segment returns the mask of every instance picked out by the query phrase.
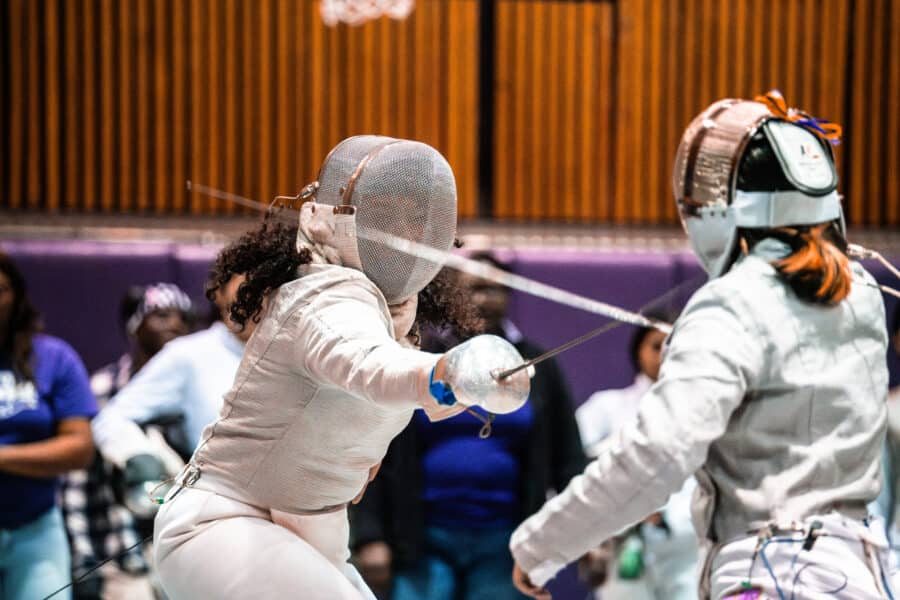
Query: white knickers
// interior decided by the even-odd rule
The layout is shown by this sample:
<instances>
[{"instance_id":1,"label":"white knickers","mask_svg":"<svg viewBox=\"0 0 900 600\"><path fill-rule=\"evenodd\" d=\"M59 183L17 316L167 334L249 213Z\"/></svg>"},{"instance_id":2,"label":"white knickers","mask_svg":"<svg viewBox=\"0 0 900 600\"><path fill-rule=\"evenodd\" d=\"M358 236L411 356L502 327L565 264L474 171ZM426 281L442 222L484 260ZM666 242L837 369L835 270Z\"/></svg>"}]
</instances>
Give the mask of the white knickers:
<instances>
[{"instance_id":1,"label":"white knickers","mask_svg":"<svg viewBox=\"0 0 900 600\"><path fill-rule=\"evenodd\" d=\"M164 503L155 520L155 555L160 578L166 592L172 600L270 598L296 597L311 600L375 600L355 569L347 561L350 555L348 545L349 528L346 509L320 515L302 516L266 511L212 492L186 487Z\"/></svg>"},{"instance_id":2,"label":"white knickers","mask_svg":"<svg viewBox=\"0 0 900 600\"><path fill-rule=\"evenodd\" d=\"M742 538L713 547L708 556L702 583L709 584L709 596L705 595L701 585L701 597L723 600L789 599L798 600L838 599L857 600L885 600L891 598L889 558L883 524L877 521L866 526L863 522L833 513L805 519L805 526L817 520L822 523L821 533L809 549L803 549L808 533L804 531L774 533L766 543L757 536Z\"/></svg>"}]
</instances>

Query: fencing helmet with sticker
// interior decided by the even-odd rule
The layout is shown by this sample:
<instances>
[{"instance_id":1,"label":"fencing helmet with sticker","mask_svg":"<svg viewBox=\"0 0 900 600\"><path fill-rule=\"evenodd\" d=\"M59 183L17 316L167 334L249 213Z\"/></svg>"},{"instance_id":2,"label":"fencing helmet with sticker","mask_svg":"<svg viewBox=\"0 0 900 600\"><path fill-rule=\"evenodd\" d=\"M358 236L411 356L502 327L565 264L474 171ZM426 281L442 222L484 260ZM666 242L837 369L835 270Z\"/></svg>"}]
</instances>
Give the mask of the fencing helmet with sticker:
<instances>
[{"instance_id":1,"label":"fencing helmet with sticker","mask_svg":"<svg viewBox=\"0 0 900 600\"><path fill-rule=\"evenodd\" d=\"M824 123L792 109L779 110L784 101L776 91L754 100L728 99L717 101L695 118L684 133L676 155L673 176L673 189L681 220L697 256L711 278L718 277L727 271L737 256L739 244L738 228L769 228L837 221L843 234L843 214L837 189L837 175L831 146L818 124ZM752 137L761 135L771 145L789 188L775 191L744 191L739 188L738 177L742 160Z\"/></svg>"}]
</instances>

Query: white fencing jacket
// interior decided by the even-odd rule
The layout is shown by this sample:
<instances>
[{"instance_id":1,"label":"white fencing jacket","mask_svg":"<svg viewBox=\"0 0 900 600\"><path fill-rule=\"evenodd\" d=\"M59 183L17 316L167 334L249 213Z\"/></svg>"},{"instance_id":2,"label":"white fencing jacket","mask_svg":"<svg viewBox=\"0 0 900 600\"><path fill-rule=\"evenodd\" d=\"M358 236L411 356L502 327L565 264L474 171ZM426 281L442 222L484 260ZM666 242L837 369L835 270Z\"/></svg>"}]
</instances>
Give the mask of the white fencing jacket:
<instances>
[{"instance_id":1,"label":"white fencing jacket","mask_svg":"<svg viewBox=\"0 0 900 600\"><path fill-rule=\"evenodd\" d=\"M787 246L770 238L760 243L727 274L706 284L692 298L671 333L659 380L641 401L637 421L613 434L612 442L568 487L515 530L510 543L514 557L536 585L543 585L562 567L626 526L656 510L695 471L700 485L694 499L693 521L701 536L722 541L745 535L749 529L770 520L789 521L824 512L864 507L880 491L879 460L885 433L888 376L885 358L887 340L883 302L879 290L863 284L874 280L859 264L852 264L854 283L850 297L832 308L803 302L778 277L768 261L786 255Z\"/></svg>"},{"instance_id":2,"label":"white fencing jacket","mask_svg":"<svg viewBox=\"0 0 900 600\"><path fill-rule=\"evenodd\" d=\"M359 271L333 264L313 264L300 267L302 276L281 286L269 299L268 309L247 344L233 386L226 396L219 419L207 427L191 463L201 472L194 486L258 507L295 514L325 511L348 503L364 488L370 468L382 459L391 440L406 426L416 408L426 408L433 419L459 412L459 408L440 407L429 393L429 373L441 355L422 352L397 342L406 338L416 307L396 321L404 323L396 328L387 304L377 287Z\"/></svg>"}]
</instances>

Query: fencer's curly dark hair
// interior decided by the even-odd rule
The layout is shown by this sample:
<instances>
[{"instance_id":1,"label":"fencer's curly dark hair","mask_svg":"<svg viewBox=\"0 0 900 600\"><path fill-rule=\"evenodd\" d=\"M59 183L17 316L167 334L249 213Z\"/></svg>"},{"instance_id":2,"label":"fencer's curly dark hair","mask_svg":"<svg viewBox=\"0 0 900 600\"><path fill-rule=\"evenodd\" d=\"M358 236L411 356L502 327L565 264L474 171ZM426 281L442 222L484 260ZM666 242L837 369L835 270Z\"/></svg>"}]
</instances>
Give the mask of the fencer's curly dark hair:
<instances>
[{"instance_id":1,"label":"fencer's curly dark hair","mask_svg":"<svg viewBox=\"0 0 900 600\"><path fill-rule=\"evenodd\" d=\"M288 225L276 214L269 214L258 228L245 234L220 252L210 272L206 286L206 297L215 303L219 291L236 275L244 274L246 279L237 292L236 301L229 307L231 319L243 327L249 321L260 322L263 299L282 285L296 278L297 267L311 262L312 258L308 250L296 251L297 224ZM417 314L413 329L414 336L422 324L438 327L452 327L468 335L475 332L479 322L464 290L457 285L453 276L444 269L419 293Z\"/></svg>"},{"instance_id":2,"label":"fencer's curly dark hair","mask_svg":"<svg viewBox=\"0 0 900 600\"><path fill-rule=\"evenodd\" d=\"M457 283L458 279L452 272L445 268L419 293L417 315L412 334L417 337L422 325L432 326L435 330L447 330L456 332L463 340L481 331L482 325L467 291Z\"/></svg>"},{"instance_id":3,"label":"fencer's curly dark hair","mask_svg":"<svg viewBox=\"0 0 900 600\"><path fill-rule=\"evenodd\" d=\"M296 278L296 268L311 261L312 257L308 250L296 251L297 224L289 225L270 213L256 229L246 233L221 251L211 269L206 286L206 297L215 303L219 292L236 275L244 274L246 278L237 291L235 302L229 307L231 319L243 328L249 320L260 322L263 299L283 284Z\"/></svg>"}]
</instances>

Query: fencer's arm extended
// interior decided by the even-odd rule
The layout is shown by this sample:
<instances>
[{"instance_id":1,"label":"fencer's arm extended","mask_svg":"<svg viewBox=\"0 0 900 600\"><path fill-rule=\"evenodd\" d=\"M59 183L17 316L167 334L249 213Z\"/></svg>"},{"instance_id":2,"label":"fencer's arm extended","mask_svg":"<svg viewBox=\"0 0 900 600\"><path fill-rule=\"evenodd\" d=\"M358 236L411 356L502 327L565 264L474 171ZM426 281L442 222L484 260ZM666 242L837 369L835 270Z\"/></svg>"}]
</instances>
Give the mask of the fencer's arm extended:
<instances>
[{"instance_id":1,"label":"fencer's arm extended","mask_svg":"<svg viewBox=\"0 0 900 600\"><path fill-rule=\"evenodd\" d=\"M356 396L372 402L397 406L424 407L436 403L429 393L429 374L441 356L404 347L391 336L384 314L379 309L378 297L369 288L348 282L328 292L329 300L316 302L296 310L279 334L291 336L295 355L291 359L300 374L309 376L316 380L346 389Z\"/></svg>"},{"instance_id":2,"label":"fencer's arm extended","mask_svg":"<svg viewBox=\"0 0 900 600\"><path fill-rule=\"evenodd\" d=\"M566 565L628 525L639 521L658 508L705 462L709 446L724 433L730 418L763 368L763 346L753 324L742 322L742 312L713 291L700 290L676 325L661 371L661 378L642 399L637 421L615 433L596 459L557 496L521 525L512 535L510 547L516 561L536 585L542 586Z\"/></svg>"},{"instance_id":3,"label":"fencer's arm extended","mask_svg":"<svg viewBox=\"0 0 900 600\"><path fill-rule=\"evenodd\" d=\"M139 425L163 416L178 414L182 411L183 393L189 375L179 354L180 348L166 345L113 397L92 422L92 428L95 444L103 457L123 469L128 459L140 454L155 454L155 446Z\"/></svg>"}]
</instances>

